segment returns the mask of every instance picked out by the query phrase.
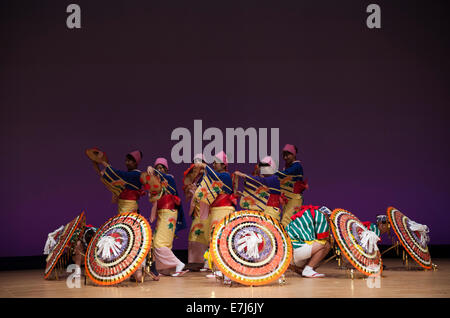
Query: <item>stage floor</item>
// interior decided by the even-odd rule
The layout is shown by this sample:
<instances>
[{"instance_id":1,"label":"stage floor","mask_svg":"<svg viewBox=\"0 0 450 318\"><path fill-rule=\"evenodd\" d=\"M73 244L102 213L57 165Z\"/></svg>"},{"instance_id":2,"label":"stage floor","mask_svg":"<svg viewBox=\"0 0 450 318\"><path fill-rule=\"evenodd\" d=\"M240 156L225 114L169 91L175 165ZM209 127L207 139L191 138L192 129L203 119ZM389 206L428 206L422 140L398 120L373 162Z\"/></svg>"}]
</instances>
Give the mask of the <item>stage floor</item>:
<instances>
[{"instance_id":1,"label":"stage floor","mask_svg":"<svg viewBox=\"0 0 450 318\"><path fill-rule=\"evenodd\" d=\"M205 273L195 272L190 272L183 276L178 278L164 276L158 281L152 281L148 276L143 284L137 284L129 281L110 287L102 287L94 285L91 281L84 285L84 278L81 279L81 288L68 288L64 277L59 280L43 280L43 270L11 271L0 272L0 297L5 298L24 297L51 298L74 298L85 297L89 298L100 297L109 298L113 297L154 298L207 298L211 297L222 298L313 298L342 297L346 298L359 297L429 297L446 298L450 297L450 259L436 259L432 262L438 266L438 271L407 270L403 267L400 259L387 259L383 261L387 267L379 281L369 280L355 270L354 280L350 278L348 271L337 268L337 263L333 261L321 267L318 271L327 275L327 277L314 279L303 278L289 269L286 273L286 284L280 286L277 282L269 285L257 287L249 287L241 285L226 286L212 278L206 278Z\"/></svg>"}]
</instances>

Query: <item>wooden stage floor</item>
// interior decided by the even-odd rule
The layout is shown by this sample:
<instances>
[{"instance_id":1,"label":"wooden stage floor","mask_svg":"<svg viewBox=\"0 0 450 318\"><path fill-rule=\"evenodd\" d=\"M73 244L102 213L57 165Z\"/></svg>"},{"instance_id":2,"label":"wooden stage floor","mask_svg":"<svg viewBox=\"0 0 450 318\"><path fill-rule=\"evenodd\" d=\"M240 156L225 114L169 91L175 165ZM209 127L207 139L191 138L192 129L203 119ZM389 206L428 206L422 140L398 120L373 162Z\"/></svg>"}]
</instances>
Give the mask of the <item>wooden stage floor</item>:
<instances>
[{"instance_id":1,"label":"wooden stage floor","mask_svg":"<svg viewBox=\"0 0 450 318\"><path fill-rule=\"evenodd\" d=\"M139 285L129 281L110 287L104 287L96 286L91 283L84 285L84 279L81 280L81 288L68 288L64 277L59 280L43 280L43 270L11 271L0 271L0 298L7 298L50 298L112 298L117 297L132 298L208 298L212 297L221 298L317 298L327 298L331 297L356 298L362 297L367 298L403 297L410 298L421 297L450 298L450 259L434 259L433 261L438 267L437 271L407 270L403 267L400 259L384 259L387 268L379 281L369 281L355 270L355 276L352 281L346 270L338 269L335 261L320 267L319 272L326 274L327 278L313 279L303 278L289 269L286 273L286 284L281 286L277 283L258 287L251 287L240 285L226 286L212 278L206 278L205 273L195 272L189 272L185 276L176 278L163 276L160 280L156 282L147 277L144 283Z\"/></svg>"}]
</instances>

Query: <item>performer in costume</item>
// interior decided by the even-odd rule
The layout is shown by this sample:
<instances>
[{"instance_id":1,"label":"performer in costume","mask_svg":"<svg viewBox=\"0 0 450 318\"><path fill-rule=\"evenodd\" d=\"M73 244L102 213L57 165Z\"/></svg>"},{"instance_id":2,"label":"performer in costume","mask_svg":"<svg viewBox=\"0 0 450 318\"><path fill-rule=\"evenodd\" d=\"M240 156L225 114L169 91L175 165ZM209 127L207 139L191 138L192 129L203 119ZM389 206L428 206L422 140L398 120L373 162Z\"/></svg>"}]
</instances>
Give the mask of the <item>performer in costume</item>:
<instances>
[{"instance_id":1,"label":"performer in costume","mask_svg":"<svg viewBox=\"0 0 450 318\"><path fill-rule=\"evenodd\" d=\"M295 213L291 218L291 221L286 228L287 233L291 240L294 251L293 254L293 261L296 267L304 267L302 274L303 277L314 278L323 277L326 275L317 273L315 269L323 258L327 255L330 249L330 245L328 241L329 233L329 225L325 215L319 210L319 206L306 205L296 208Z\"/></svg>"},{"instance_id":2,"label":"performer in costume","mask_svg":"<svg viewBox=\"0 0 450 318\"><path fill-rule=\"evenodd\" d=\"M176 277L184 275L188 270L185 269L185 265L176 257L172 251L173 241L176 233L180 230L186 227L181 201L176 188L174 177L168 173L168 161L164 158L157 158L155 162L155 169L148 167L148 173L156 175L160 178L162 186L160 197L153 205L150 219L150 223L153 223L157 217L157 224L154 233L152 245L156 268L159 271L163 270L165 271L175 268L175 272L171 276Z\"/></svg>"},{"instance_id":3,"label":"performer in costume","mask_svg":"<svg viewBox=\"0 0 450 318\"><path fill-rule=\"evenodd\" d=\"M244 193L240 193L241 197L240 204L242 208L252 210L263 212L271 216L278 221L280 221L280 207L283 202L284 195L282 196L280 189L280 183L278 177L274 174L277 170L277 166L273 158L267 156L259 162L256 168L254 176L250 176L238 171L234 172L235 175L239 177L245 178L244 185Z\"/></svg>"},{"instance_id":4,"label":"performer in costume","mask_svg":"<svg viewBox=\"0 0 450 318\"><path fill-rule=\"evenodd\" d=\"M237 204L237 197L233 192L233 184L231 176L228 171L228 162L226 154L221 150L215 157L212 170L206 163L198 163L194 165L204 169L204 175L200 185L193 196L200 201L199 210L200 208L200 217L203 221L209 217L209 229L207 233L207 240L210 242L212 232L216 224L229 214L235 211L235 207ZM205 261L211 269L211 259L208 248L204 255ZM221 271L217 271L216 275L222 276ZM207 275L207 277L216 277L213 275Z\"/></svg>"},{"instance_id":5,"label":"performer in costume","mask_svg":"<svg viewBox=\"0 0 450 318\"><path fill-rule=\"evenodd\" d=\"M128 213L132 212L139 213L138 202L139 198L146 193L141 189L142 185L140 178L141 176L141 171L137 169L143 157L141 150L136 150L127 154L125 160L126 171L119 170L114 168L106 162L102 162L105 168L100 174L113 175L117 176L124 186L124 188L118 196L113 196L113 202L117 203L118 207L118 213ZM142 281L142 269L140 267L130 279L140 282ZM98 165L95 169L99 172ZM143 263L142 267L146 265ZM155 279L153 274L152 277Z\"/></svg>"},{"instance_id":6,"label":"performer in costume","mask_svg":"<svg viewBox=\"0 0 450 318\"><path fill-rule=\"evenodd\" d=\"M389 232L389 229L387 217L386 213L381 215L377 215L376 220L376 225L378 229L380 232L381 233L376 235L380 236L382 236L381 235Z\"/></svg>"},{"instance_id":7,"label":"performer in costume","mask_svg":"<svg viewBox=\"0 0 450 318\"><path fill-rule=\"evenodd\" d=\"M201 202L193 196L199 186L204 172L204 168L195 166L196 163L205 163L204 159L202 154L198 154L194 157L193 164L184 172L183 181L183 188L187 202L190 202L190 208L189 213L192 219L192 221L188 239L188 262L191 267L200 264L204 264L200 271L206 271L209 267L204 260L204 255L209 243L208 239L209 223L209 217L206 219L200 219L200 206Z\"/></svg>"},{"instance_id":8,"label":"performer in costume","mask_svg":"<svg viewBox=\"0 0 450 318\"><path fill-rule=\"evenodd\" d=\"M287 199L287 203L283 206L283 214L281 222L285 228L291 220L292 215L295 213L295 209L301 207L303 203L302 193L307 187L307 183L303 179L303 168L300 161L296 160L297 151L297 147L287 143L283 149L283 158L285 161L285 170L276 172L275 175L277 175L280 180L281 191Z\"/></svg>"},{"instance_id":9,"label":"performer in costume","mask_svg":"<svg viewBox=\"0 0 450 318\"><path fill-rule=\"evenodd\" d=\"M212 170L206 163L198 163L194 165L205 170L201 186L196 191L195 196L203 198L199 201L205 200L208 201L210 218L210 224L208 234L208 242L209 242L212 229L217 223L229 214L235 211L235 207L237 204L237 196L233 192L233 187L231 175L228 171L228 163L226 154L222 151L215 155L215 159ZM202 219L206 219L209 210L203 210L203 206L200 206L200 214Z\"/></svg>"},{"instance_id":10,"label":"performer in costume","mask_svg":"<svg viewBox=\"0 0 450 318\"><path fill-rule=\"evenodd\" d=\"M139 213L138 204L137 202L144 193L141 189L142 184L140 180L141 171L137 169L138 166L143 156L141 151L137 150L126 155L125 164L128 171L124 171L116 169L103 160L102 164L106 167L102 172L94 162L94 166L101 175L113 175L119 177L119 182L123 182L124 188L118 196L113 196L113 202L118 204L118 213L123 213L134 212Z\"/></svg>"},{"instance_id":11,"label":"performer in costume","mask_svg":"<svg viewBox=\"0 0 450 318\"><path fill-rule=\"evenodd\" d=\"M89 243L95 234L98 229L89 223L85 228L83 235L81 237L80 233L74 233L72 236L71 241L73 260L78 267L75 272L73 278L80 278L81 274L81 271L79 272L81 266L84 261L84 257ZM80 231L79 229L74 232Z\"/></svg>"}]
</instances>

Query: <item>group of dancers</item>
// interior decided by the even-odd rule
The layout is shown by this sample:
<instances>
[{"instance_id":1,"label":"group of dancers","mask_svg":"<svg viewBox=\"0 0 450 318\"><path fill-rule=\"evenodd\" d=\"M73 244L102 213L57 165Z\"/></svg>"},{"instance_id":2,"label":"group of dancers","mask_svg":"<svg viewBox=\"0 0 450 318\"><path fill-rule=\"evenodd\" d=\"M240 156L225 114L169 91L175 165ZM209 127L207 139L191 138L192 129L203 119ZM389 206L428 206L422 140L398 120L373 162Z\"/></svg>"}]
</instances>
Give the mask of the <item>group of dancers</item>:
<instances>
[{"instance_id":1,"label":"group of dancers","mask_svg":"<svg viewBox=\"0 0 450 318\"><path fill-rule=\"evenodd\" d=\"M197 154L188 169L184 172L182 180L182 189L189 204L188 216L192 218L188 239L188 264L184 264L172 251L173 242L178 232L186 227L185 216L174 176L169 173L169 165L167 159L160 157L156 159L153 166L146 167L145 173L138 169L144 155L138 150L125 154L125 170L114 168L105 159L98 162L93 161L95 169L100 176L114 175L123 181L124 189L112 197L117 206L117 213L140 213L138 200L147 193L153 204L149 219L150 223L157 222L152 236L150 267L148 273L156 282L162 274L177 277L182 276L190 270L208 272L206 277L215 277L222 274L218 271L213 272L209 250L211 234L216 224L231 213L241 209L263 212L279 222L285 230L292 243L293 251L291 269L304 277L317 278L326 276L315 271L331 249L329 220L330 210L325 207L310 205L303 205L303 193L308 187L301 162L297 158L298 148L291 144L286 144L281 151L285 166L283 170L279 170L276 162L272 157L268 156L259 161L252 172L248 173L237 171L230 173L227 155L222 151L214 155L214 162L210 165L206 163L202 154ZM89 240L83 237L74 242L73 254L75 263L80 266ZM143 268L139 268L130 279L139 282L143 281ZM364 226L380 235L379 226L368 221ZM96 227L87 224L86 233L95 233ZM239 192L239 180L243 180L243 190ZM159 182L152 184L149 180L155 176Z\"/></svg>"}]
</instances>

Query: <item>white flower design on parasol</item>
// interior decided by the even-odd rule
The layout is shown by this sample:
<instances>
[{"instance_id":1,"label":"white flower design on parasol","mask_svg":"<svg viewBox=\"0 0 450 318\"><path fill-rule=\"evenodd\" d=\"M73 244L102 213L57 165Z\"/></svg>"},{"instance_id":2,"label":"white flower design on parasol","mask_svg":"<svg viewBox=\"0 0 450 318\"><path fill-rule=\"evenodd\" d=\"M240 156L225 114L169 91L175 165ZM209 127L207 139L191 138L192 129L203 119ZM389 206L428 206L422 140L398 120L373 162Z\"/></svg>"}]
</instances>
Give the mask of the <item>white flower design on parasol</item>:
<instances>
[{"instance_id":1,"label":"white flower design on parasol","mask_svg":"<svg viewBox=\"0 0 450 318\"><path fill-rule=\"evenodd\" d=\"M361 246L370 253L371 253L378 250L377 242L381 240L380 239L375 232L365 229L364 228L361 234Z\"/></svg>"},{"instance_id":2,"label":"white flower design on parasol","mask_svg":"<svg viewBox=\"0 0 450 318\"><path fill-rule=\"evenodd\" d=\"M262 235L253 231L248 231L247 229L244 233L244 236L239 239L237 243L239 244L237 248L238 252L242 252L246 247L246 253L249 258L253 258L255 259L259 258L259 254L258 245L263 241L262 239Z\"/></svg>"},{"instance_id":3,"label":"white flower design on parasol","mask_svg":"<svg viewBox=\"0 0 450 318\"><path fill-rule=\"evenodd\" d=\"M48 236L47 240L45 244L44 251L44 255L46 255L50 254L53 250L57 243L57 238L61 233L64 229L64 226L62 226L60 227L54 231L48 234Z\"/></svg>"},{"instance_id":4,"label":"white flower design on parasol","mask_svg":"<svg viewBox=\"0 0 450 318\"><path fill-rule=\"evenodd\" d=\"M428 233L429 233L429 229L427 225L423 225L409 219L408 218L408 223L410 230L415 232L419 232L420 236L420 242L422 246L424 246L429 242L429 238Z\"/></svg>"},{"instance_id":5,"label":"white flower design on parasol","mask_svg":"<svg viewBox=\"0 0 450 318\"><path fill-rule=\"evenodd\" d=\"M98 255L103 259L110 259L111 257L111 252L114 257L118 256L120 252L121 244L117 239L116 237L110 236L104 236L99 240L98 244L98 248L97 255Z\"/></svg>"}]
</instances>

